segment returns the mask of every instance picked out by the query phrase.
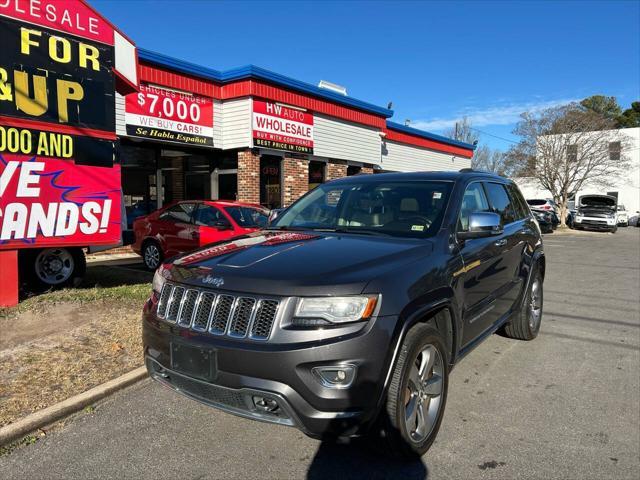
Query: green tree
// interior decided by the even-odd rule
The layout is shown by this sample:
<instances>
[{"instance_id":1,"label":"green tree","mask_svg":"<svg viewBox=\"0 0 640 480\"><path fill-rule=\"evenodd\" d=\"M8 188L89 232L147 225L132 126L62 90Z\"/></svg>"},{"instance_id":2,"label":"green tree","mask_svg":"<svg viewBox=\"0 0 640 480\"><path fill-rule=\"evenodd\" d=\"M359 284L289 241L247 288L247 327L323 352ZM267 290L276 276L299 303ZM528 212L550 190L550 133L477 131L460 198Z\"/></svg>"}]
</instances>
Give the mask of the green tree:
<instances>
[{"instance_id":1,"label":"green tree","mask_svg":"<svg viewBox=\"0 0 640 480\"><path fill-rule=\"evenodd\" d=\"M607 119L616 120L622 113L621 107L618 104L616 97L612 96L597 95L593 95L581 101L580 105L585 109L601 115Z\"/></svg>"},{"instance_id":2,"label":"green tree","mask_svg":"<svg viewBox=\"0 0 640 480\"><path fill-rule=\"evenodd\" d=\"M622 114L617 117L617 124L618 128L629 128L640 127L640 101L636 101L631 103L631 108L625 110Z\"/></svg>"}]
</instances>

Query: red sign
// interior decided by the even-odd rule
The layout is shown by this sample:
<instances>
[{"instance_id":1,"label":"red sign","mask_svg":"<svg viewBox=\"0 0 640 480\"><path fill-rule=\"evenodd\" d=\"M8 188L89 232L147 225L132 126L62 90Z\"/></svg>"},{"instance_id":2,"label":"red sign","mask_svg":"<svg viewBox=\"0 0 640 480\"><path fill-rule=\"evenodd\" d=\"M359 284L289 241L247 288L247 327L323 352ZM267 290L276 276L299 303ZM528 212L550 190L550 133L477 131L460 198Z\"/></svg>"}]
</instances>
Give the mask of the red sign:
<instances>
[{"instance_id":1,"label":"red sign","mask_svg":"<svg viewBox=\"0 0 640 480\"><path fill-rule=\"evenodd\" d=\"M254 146L312 154L314 145L313 136L314 119L313 114L301 109L286 106L276 103L259 100L253 100L253 132Z\"/></svg>"},{"instance_id":2,"label":"red sign","mask_svg":"<svg viewBox=\"0 0 640 480\"><path fill-rule=\"evenodd\" d=\"M90 244L99 245L109 245L119 243L121 235L121 215L120 206L121 194L119 165L101 168L93 166L77 165L72 161L62 159L27 157L22 155L0 154L0 248L19 248L32 246L65 245L85 246Z\"/></svg>"},{"instance_id":3,"label":"red sign","mask_svg":"<svg viewBox=\"0 0 640 480\"><path fill-rule=\"evenodd\" d=\"M47 246L117 245L121 239L121 203L120 166L114 163L115 120L114 31L111 25L81 0L0 0L0 249L8 249Z\"/></svg>"},{"instance_id":4,"label":"red sign","mask_svg":"<svg viewBox=\"0 0 640 480\"><path fill-rule=\"evenodd\" d=\"M209 146L213 146L213 102L211 98L148 85L141 85L139 93L127 95L125 105L126 114L125 119L128 135L186 144Z\"/></svg>"},{"instance_id":5,"label":"red sign","mask_svg":"<svg viewBox=\"0 0 640 480\"><path fill-rule=\"evenodd\" d=\"M39 0L0 0L0 15L19 20L50 29L67 33L98 42L114 45L114 28L83 1Z\"/></svg>"}]
</instances>

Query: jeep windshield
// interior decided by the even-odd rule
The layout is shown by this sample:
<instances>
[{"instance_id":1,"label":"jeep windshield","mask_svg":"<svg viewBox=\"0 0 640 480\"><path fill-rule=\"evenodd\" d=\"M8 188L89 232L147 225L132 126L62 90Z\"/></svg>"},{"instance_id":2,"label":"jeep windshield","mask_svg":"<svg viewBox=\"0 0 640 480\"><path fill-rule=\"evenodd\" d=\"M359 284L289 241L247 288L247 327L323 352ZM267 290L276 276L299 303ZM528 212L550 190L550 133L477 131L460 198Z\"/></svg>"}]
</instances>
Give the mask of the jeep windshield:
<instances>
[{"instance_id":1,"label":"jeep windshield","mask_svg":"<svg viewBox=\"0 0 640 480\"><path fill-rule=\"evenodd\" d=\"M325 184L319 186L290 207L273 222L270 228L284 230L311 230L372 235L388 235L406 237L426 237L434 235L440 228L452 186L452 182L442 181L386 181L382 178L379 182L365 181L354 176L351 181Z\"/></svg>"}]
</instances>

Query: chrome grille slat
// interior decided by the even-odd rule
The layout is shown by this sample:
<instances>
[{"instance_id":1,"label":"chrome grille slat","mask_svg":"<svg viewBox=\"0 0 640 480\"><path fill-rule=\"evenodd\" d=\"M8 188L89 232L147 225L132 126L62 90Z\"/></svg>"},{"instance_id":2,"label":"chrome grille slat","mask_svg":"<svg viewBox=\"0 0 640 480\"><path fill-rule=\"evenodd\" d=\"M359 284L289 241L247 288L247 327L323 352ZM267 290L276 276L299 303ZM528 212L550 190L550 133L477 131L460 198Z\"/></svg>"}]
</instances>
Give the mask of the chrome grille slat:
<instances>
[{"instance_id":1,"label":"chrome grille slat","mask_svg":"<svg viewBox=\"0 0 640 480\"><path fill-rule=\"evenodd\" d=\"M196 302L199 296L199 291L193 289L189 289L185 293L181 302L181 306L177 318L177 323L182 326L191 326L192 318L195 310Z\"/></svg>"},{"instance_id":2,"label":"chrome grille slat","mask_svg":"<svg viewBox=\"0 0 640 480\"><path fill-rule=\"evenodd\" d=\"M157 313L159 318L164 318L166 311L167 304L172 293L173 288L174 288L172 284L165 283L162 289L159 300Z\"/></svg>"},{"instance_id":3,"label":"chrome grille slat","mask_svg":"<svg viewBox=\"0 0 640 480\"><path fill-rule=\"evenodd\" d=\"M267 339L270 335L273 324L277 315L277 313L279 302L274 300L260 300L251 329L251 337L258 339Z\"/></svg>"},{"instance_id":4,"label":"chrome grille slat","mask_svg":"<svg viewBox=\"0 0 640 480\"><path fill-rule=\"evenodd\" d=\"M254 312L254 308L256 304L256 300L254 298L246 297L238 297L236 303L233 314L231 324L229 328L229 335L237 337L245 337Z\"/></svg>"},{"instance_id":5,"label":"chrome grille slat","mask_svg":"<svg viewBox=\"0 0 640 480\"><path fill-rule=\"evenodd\" d=\"M208 292L202 292L199 298L199 302L194 317L192 325L192 329L198 331L206 331L208 327L209 321L216 296L216 294Z\"/></svg>"},{"instance_id":6,"label":"chrome grille slat","mask_svg":"<svg viewBox=\"0 0 640 480\"><path fill-rule=\"evenodd\" d=\"M245 338L257 341L265 341L270 338L281 304L280 300L250 295L242 295L230 293L220 293L199 288L184 287L167 282L162 288L157 308L157 316L167 322L176 324L183 328L188 328L194 331L220 336L228 336L234 338Z\"/></svg>"},{"instance_id":7,"label":"chrome grille slat","mask_svg":"<svg viewBox=\"0 0 640 480\"><path fill-rule=\"evenodd\" d=\"M234 307L235 301L235 297L231 295L221 294L218 298L212 316L211 325L208 332L215 334L222 335L226 333L228 321Z\"/></svg>"},{"instance_id":8,"label":"chrome grille slat","mask_svg":"<svg viewBox=\"0 0 640 480\"><path fill-rule=\"evenodd\" d=\"M173 288L167 307L166 317L165 319L170 322L175 323L181 304L185 289L186 288L177 286Z\"/></svg>"}]
</instances>

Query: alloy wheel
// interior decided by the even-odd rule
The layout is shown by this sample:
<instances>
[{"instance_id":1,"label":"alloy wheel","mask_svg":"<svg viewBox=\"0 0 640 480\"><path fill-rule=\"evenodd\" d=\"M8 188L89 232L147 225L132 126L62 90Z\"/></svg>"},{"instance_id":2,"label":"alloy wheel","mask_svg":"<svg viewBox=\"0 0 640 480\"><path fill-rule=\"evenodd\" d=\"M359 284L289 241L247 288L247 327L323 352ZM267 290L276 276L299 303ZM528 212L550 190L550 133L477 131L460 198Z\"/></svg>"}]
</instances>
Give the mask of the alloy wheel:
<instances>
[{"instance_id":1,"label":"alloy wheel","mask_svg":"<svg viewBox=\"0 0 640 480\"><path fill-rule=\"evenodd\" d=\"M419 353L411 367L405 397L405 423L408 435L414 443L422 443L431 433L437 421L441 406L444 386L444 364L439 350L433 345L429 344Z\"/></svg>"},{"instance_id":2,"label":"alloy wheel","mask_svg":"<svg viewBox=\"0 0 640 480\"><path fill-rule=\"evenodd\" d=\"M531 288L530 298L529 305L529 326L531 331L535 332L540 324L542 313L542 286L541 282L539 278L535 278Z\"/></svg>"},{"instance_id":3,"label":"alloy wheel","mask_svg":"<svg viewBox=\"0 0 640 480\"><path fill-rule=\"evenodd\" d=\"M150 244L146 246L144 253L144 259L146 266L150 269L155 269L159 266L160 260L160 252L158 248L155 244Z\"/></svg>"}]
</instances>

